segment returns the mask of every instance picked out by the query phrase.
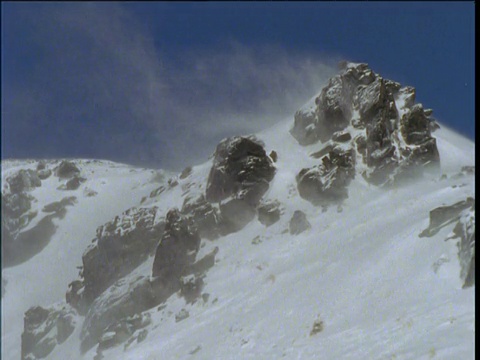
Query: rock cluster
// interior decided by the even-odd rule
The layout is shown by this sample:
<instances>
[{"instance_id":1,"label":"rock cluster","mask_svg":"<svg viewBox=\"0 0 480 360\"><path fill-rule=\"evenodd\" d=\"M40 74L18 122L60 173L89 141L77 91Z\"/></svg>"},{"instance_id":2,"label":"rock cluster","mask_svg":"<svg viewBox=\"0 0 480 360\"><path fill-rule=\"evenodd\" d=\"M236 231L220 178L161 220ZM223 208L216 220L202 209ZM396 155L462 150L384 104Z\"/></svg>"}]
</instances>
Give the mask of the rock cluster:
<instances>
[{"instance_id":1,"label":"rock cluster","mask_svg":"<svg viewBox=\"0 0 480 360\"><path fill-rule=\"evenodd\" d=\"M439 155L435 139L430 135L436 121L431 118L432 110L423 108L422 104L415 104L415 89L411 87L403 87L398 83L385 79L371 70L368 65L342 62L340 74L330 79L317 98L313 108L301 109L295 115L294 125L290 132L301 145L313 144L319 141L327 144L322 153L318 153L314 156L323 160L333 148L342 153L348 148L354 160L359 155L367 169L362 175L369 182L376 185L392 184L421 172L424 167L438 167ZM301 183L306 173L311 177L321 178L322 170L317 169L303 169L297 178ZM345 191L339 188L340 200L345 196ZM331 197L323 191L326 198Z\"/></svg>"},{"instance_id":2,"label":"rock cluster","mask_svg":"<svg viewBox=\"0 0 480 360\"><path fill-rule=\"evenodd\" d=\"M45 308L38 306L30 308L25 314L24 321L24 331L22 334L22 341L21 356L22 360L37 359L46 358L54 349L56 345L61 344L66 341L73 332L76 324L76 312L69 306L63 303L63 306L56 306Z\"/></svg>"}]
</instances>

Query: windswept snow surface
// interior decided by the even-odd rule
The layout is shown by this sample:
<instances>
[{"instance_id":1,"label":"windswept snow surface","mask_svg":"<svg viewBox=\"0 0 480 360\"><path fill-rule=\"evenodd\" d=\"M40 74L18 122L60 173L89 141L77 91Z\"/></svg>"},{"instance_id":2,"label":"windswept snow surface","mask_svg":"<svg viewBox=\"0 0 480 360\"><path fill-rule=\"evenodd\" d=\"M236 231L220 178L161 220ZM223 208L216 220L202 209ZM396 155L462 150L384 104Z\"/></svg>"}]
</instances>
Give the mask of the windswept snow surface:
<instances>
[{"instance_id":1,"label":"windswept snow surface","mask_svg":"<svg viewBox=\"0 0 480 360\"><path fill-rule=\"evenodd\" d=\"M152 319L145 341L132 343L125 351L123 345L103 351L104 359L300 359L471 359L474 355L474 287L462 289L455 241L445 241L453 226L447 227L431 238L417 237L429 225L429 212L439 206L452 204L474 194L474 176L455 177L463 165L474 165L474 143L443 127L435 132L445 179L431 175L413 184L392 190L384 190L368 185L359 174L349 187L349 197L341 208L330 207L326 212L298 196L295 177L301 169L319 162L308 155L320 149L321 143L301 148L288 131L293 123L289 120L257 135L264 142L267 153L274 149L278 154L277 172L264 199L278 199L286 209L280 221L267 228L255 220L239 232L213 241L201 240L205 244L197 258L218 246L217 263L206 275L204 292L209 294L207 301L201 299L191 306L175 294L168 300L165 308L150 308ZM80 265L82 253L95 233L95 228L132 205L139 205L139 199L153 188L143 184L148 178L146 172L129 172L126 168L97 177L95 184L100 187L103 178L110 185L94 199L80 199L60 223L56 234L46 249L29 261L16 267L3 270L3 276L8 282L5 296L2 300L2 359L20 359L20 336L23 326L23 313L32 305L46 305L63 299L68 283L76 277L75 265ZM174 189L146 202L144 206L181 207L187 183L196 183L198 192L203 192L211 161L193 168L192 174ZM54 350L47 359L93 359L95 348L81 356L79 352L79 326L67 342ZM288 223L295 209L305 212L312 228L294 237L288 233ZM131 275L150 274L153 258L150 258ZM310 335L315 320L323 321L323 331ZM176 323L175 316L182 309L187 309L189 317ZM252 240L258 236L262 242L252 245Z\"/></svg>"}]
</instances>

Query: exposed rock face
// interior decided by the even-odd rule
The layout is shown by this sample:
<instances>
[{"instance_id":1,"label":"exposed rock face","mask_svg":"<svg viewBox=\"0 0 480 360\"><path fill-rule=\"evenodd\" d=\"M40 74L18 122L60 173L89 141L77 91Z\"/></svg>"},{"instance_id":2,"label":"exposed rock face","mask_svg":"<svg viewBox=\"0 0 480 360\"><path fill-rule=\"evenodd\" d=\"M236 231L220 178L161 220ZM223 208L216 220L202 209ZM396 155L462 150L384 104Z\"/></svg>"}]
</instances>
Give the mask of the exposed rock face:
<instances>
[{"instance_id":1,"label":"exposed rock face","mask_svg":"<svg viewBox=\"0 0 480 360\"><path fill-rule=\"evenodd\" d=\"M163 278L167 281L179 278L186 268L195 261L195 257L199 249L201 239L196 229L192 227L188 218L184 216L176 209L172 209L167 213L165 223L165 230L160 242L157 247L153 267L153 276L158 276Z\"/></svg>"},{"instance_id":2,"label":"exposed rock face","mask_svg":"<svg viewBox=\"0 0 480 360\"><path fill-rule=\"evenodd\" d=\"M192 228L194 227L200 236L210 239L215 239L220 235L221 217L219 209L210 203L206 201L205 196L202 195L195 199L188 197L184 201L181 212L184 215L188 216Z\"/></svg>"},{"instance_id":3,"label":"exposed rock face","mask_svg":"<svg viewBox=\"0 0 480 360\"><path fill-rule=\"evenodd\" d=\"M429 109L424 110L421 104L415 104L415 89L411 87L402 88L400 84L383 78L371 70L367 64L356 64L346 62L342 64L340 74L330 79L315 101L316 107L299 110L295 115L295 121L291 133L301 145L306 145L318 142L331 142L329 146L333 148L335 143L349 143L355 154L359 153L369 169L363 175L366 180L376 185L391 184L413 176L421 175L424 166L438 168L439 156L435 139L431 136L434 120L430 117L433 111ZM353 140L348 128L360 132ZM313 154L320 158L324 155ZM413 172L412 168L421 169Z\"/></svg>"},{"instance_id":4,"label":"exposed rock face","mask_svg":"<svg viewBox=\"0 0 480 360\"><path fill-rule=\"evenodd\" d=\"M258 218L259 222L268 227L279 221L283 210L279 201L275 200L271 200L269 201L261 202L257 208L258 214Z\"/></svg>"},{"instance_id":5,"label":"exposed rock face","mask_svg":"<svg viewBox=\"0 0 480 360\"><path fill-rule=\"evenodd\" d=\"M46 358L53 350L57 344L61 344L68 339L74 330L76 323L76 312L69 306L63 303L63 306L51 307L46 309L39 306L30 308L25 314L24 321L24 331L22 334L22 347L21 352L22 360L31 359L39 359Z\"/></svg>"},{"instance_id":6,"label":"exposed rock face","mask_svg":"<svg viewBox=\"0 0 480 360\"><path fill-rule=\"evenodd\" d=\"M41 187L41 182L35 170L27 170L21 169L13 176L6 179L7 183L9 184L10 192L13 194L18 194L22 192L33 190L36 187Z\"/></svg>"},{"instance_id":7,"label":"exposed rock face","mask_svg":"<svg viewBox=\"0 0 480 360\"><path fill-rule=\"evenodd\" d=\"M299 210L296 210L293 215L291 219L289 224L289 228L290 234L295 235L297 235L311 228L311 224L308 221L305 213Z\"/></svg>"},{"instance_id":8,"label":"exposed rock face","mask_svg":"<svg viewBox=\"0 0 480 360\"><path fill-rule=\"evenodd\" d=\"M66 182L66 190L76 190L80 187L81 183L85 182L86 180L86 179L77 175L74 175L73 177Z\"/></svg>"},{"instance_id":9,"label":"exposed rock face","mask_svg":"<svg viewBox=\"0 0 480 360\"><path fill-rule=\"evenodd\" d=\"M83 273L85 289L84 294L87 305L116 280L127 274L136 267L155 251L155 247L162 235L164 223L157 217L157 208L134 208L126 211L121 215L97 229L97 236L93 243L85 252L82 258L83 262Z\"/></svg>"},{"instance_id":10,"label":"exposed rock face","mask_svg":"<svg viewBox=\"0 0 480 360\"><path fill-rule=\"evenodd\" d=\"M80 172L79 168L72 162L64 160L59 165L55 170L55 175L59 177L60 178L70 178L77 174L81 173Z\"/></svg>"},{"instance_id":11,"label":"exposed rock face","mask_svg":"<svg viewBox=\"0 0 480 360\"><path fill-rule=\"evenodd\" d=\"M151 282L147 277L139 276L127 282L124 278L118 281L106 291L99 296L91 305L86 315L81 332L81 348L82 352L87 351L101 340L102 336L107 332L109 326L113 327L124 319L133 316L153 307L158 304L158 300L161 291L156 284Z\"/></svg>"},{"instance_id":12,"label":"exposed rock face","mask_svg":"<svg viewBox=\"0 0 480 360\"><path fill-rule=\"evenodd\" d=\"M458 255L461 267L460 276L461 280L464 282L463 286L464 288L472 286L475 284L475 204L473 203L471 207L462 211L460 218L453 231L456 238L459 238L458 247Z\"/></svg>"},{"instance_id":13,"label":"exposed rock face","mask_svg":"<svg viewBox=\"0 0 480 360\"><path fill-rule=\"evenodd\" d=\"M42 169L37 171L37 176L38 176L40 180L44 180L48 178L52 175L52 171L49 169Z\"/></svg>"},{"instance_id":14,"label":"exposed rock face","mask_svg":"<svg viewBox=\"0 0 480 360\"><path fill-rule=\"evenodd\" d=\"M460 277L464 284L463 285L464 288L473 286L475 282L475 198L468 197L466 200L458 202L449 206L438 207L430 212L430 222L429 227L422 232L418 237L430 237L435 235L443 228L453 223L456 223L453 229L453 235L448 239L458 238L458 254L460 265Z\"/></svg>"},{"instance_id":15,"label":"exposed rock face","mask_svg":"<svg viewBox=\"0 0 480 360\"><path fill-rule=\"evenodd\" d=\"M244 137L234 137L225 139L219 143L215 151L213 165L209 175L206 190L206 200L210 202L219 202L230 197L244 200L251 205L256 205L268 188L269 182L273 179L275 172L275 168L272 161L260 143L252 139Z\"/></svg>"},{"instance_id":16,"label":"exposed rock face","mask_svg":"<svg viewBox=\"0 0 480 360\"><path fill-rule=\"evenodd\" d=\"M322 164L309 168L305 168L301 170L297 176L297 185L300 196L316 205L323 205L334 202L340 202L348 197L348 186L355 175L354 150L344 151L339 148L335 148L322 158Z\"/></svg>"}]
</instances>

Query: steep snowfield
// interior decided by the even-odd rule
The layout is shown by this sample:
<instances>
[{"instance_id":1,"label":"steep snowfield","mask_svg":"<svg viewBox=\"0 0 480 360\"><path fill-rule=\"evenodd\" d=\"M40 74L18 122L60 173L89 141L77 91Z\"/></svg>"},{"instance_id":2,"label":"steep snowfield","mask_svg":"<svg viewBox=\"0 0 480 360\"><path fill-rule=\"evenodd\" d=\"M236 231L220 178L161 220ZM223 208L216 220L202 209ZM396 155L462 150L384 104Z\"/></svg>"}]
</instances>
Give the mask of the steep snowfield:
<instances>
[{"instance_id":1,"label":"steep snowfield","mask_svg":"<svg viewBox=\"0 0 480 360\"><path fill-rule=\"evenodd\" d=\"M277 172L264 199L278 199L286 209L280 221L267 228L255 220L238 232L213 241L201 240L205 244L197 258L218 246L217 264L206 274L204 293L209 293L209 298L188 306L184 299L173 294L164 307L149 309L152 319L145 341L132 343L125 351L123 345L104 351L104 359L430 359L471 359L474 353L474 287L462 290L456 244L452 241L445 241L453 225L428 238L417 237L429 224L429 211L439 206L452 204L474 194L474 177L454 177L463 165L474 165L474 143L443 127L435 132L445 179L433 175L409 186L387 191L369 185L358 175L349 187L349 197L341 208L330 207L326 212L298 196L295 177L302 168L319 163L308 154L320 149L322 144L301 147L288 132L292 123L289 119L257 135L264 142L267 153L274 149L278 154ZM2 301L2 359L20 359L20 335L23 329L23 313L32 305L48 305L63 299L68 283L76 278L83 251L94 236L96 228L131 206L140 206L140 199L159 185L150 182L151 172L110 163L94 169L91 163L86 169L96 171L88 179L87 186L99 191L97 197L87 198L77 193L78 203L68 209L66 217L58 222L59 229L46 248L26 263L3 270L2 275L7 280L6 293ZM145 202L142 206L158 206L165 212L172 207L181 207L189 185L195 183L195 193L204 191L211 161L193 168L192 174L173 189ZM74 334L51 353L48 359L93 359L95 348L80 357L79 325ZM305 211L312 228L296 237L288 234L288 223L295 209ZM32 193L42 205L60 199L63 194L53 199L59 178L51 177ZM129 276L151 273L153 258L149 258ZM323 321L323 330L315 335L310 334L315 320ZM175 316L182 309L187 309L189 317L176 323ZM9 164L2 163L2 171L6 172ZM257 236L261 243L251 244Z\"/></svg>"},{"instance_id":2,"label":"steep snowfield","mask_svg":"<svg viewBox=\"0 0 480 360\"><path fill-rule=\"evenodd\" d=\"M63 299L69 283L77 277L79 271L76 267L82 265L82 254L95 235L96 228L131 206L138 205L142 196L148 195L159 184L154 181L156 172L152 170L134 168L130 166L106 161L75 160L76 165L80 168L82 176L88 179L77 191L60 191L56 189L61 183L56 175L42 181L42 186L30 192L38 201L32 204L32 210L37 210L40 215L44 205L60 200L67 196L76 196L77 204L67 208L67 215L62 219L53 219L57 229L47 246L30 260L19 265L2 270L2 278L7 281L6 292L2 300L2 359L20 359L20 337L23 330L23 314L30 307L36 305L47 306ZM2 166L2 182L17 169L35 169L37 161L3 161ZM97 195L90 197L85 196L83 191L85 187L97 192ZM38 215L26 229L33 227L42 216Z\"/></svg>"}]
</instances>

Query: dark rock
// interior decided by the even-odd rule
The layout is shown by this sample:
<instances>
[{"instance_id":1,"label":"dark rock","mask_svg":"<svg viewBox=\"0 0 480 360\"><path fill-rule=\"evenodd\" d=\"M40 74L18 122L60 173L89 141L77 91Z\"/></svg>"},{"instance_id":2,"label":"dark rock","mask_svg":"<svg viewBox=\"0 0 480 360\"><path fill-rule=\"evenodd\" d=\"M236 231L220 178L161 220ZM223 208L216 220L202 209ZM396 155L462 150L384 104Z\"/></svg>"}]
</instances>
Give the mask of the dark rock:
<instances>
[{"instance_id":1,"label":"dark rock","mask_svg":"<svg viewBox=\"0 0 480 360\"><path fill-rule=\"evenodd\" d=\"M294 125L290 132L293 137L299 142L299 144L304 146L312 144L318 141L316 130L315 132L316 115L314 110L300 110L295 113L294 118Z\"/></svg>"},{"instance_id":2,"label":"dark rock","mask_svg":"<svg viewBox=\"0 0 480 360\"><path fill-rule=\"evenodd\" d=\"M193 274L181 277L180 280L180 296L184 297L187 304L192 304L196 302L200 298L202 291L204 285L203 276L196 276Z\"/></svg>"},{"instance_id":3,"label":"dark rock","mask_svg":"<svg viewBox=\"0 0 480 360\"><path fill-rule=\"evenodd\" d=\"M151 318L150 314L146 313L144 314L136 314L117 321L106 327L105 331L100 339L97 352L116 346L125 342L130 339L134 340L136 338L131 336L137 331L144 328L151 323ZM145 338L148 331L144 329L145 333L143 339Z\"/></svg>"},{"instance_id":4,"label":"dark rock","mask_svg":"<svg viewBox=\"0 0 480 360\"><path fill-rule=\"evenodd\" d=\"M259 142L249 138L243 137L233 137L222 140L217 147L214 156L213 164L208 179L206 190L206 200L210 202L219 202L226 199L231 196L239 199L243 199L251 205L256 205L260 199L269 187L269 182L273 179L275 172L275 168L271 159L267 155L263 147Z\"/></svg>"},{"instance_id":5,"label":"dark rock","mask_svg":"<svg viewBox=\"0 0 480 360\"><path fill-rule=\"evenodd\" d=\"M459 220L453 230L454 238L459 238L458 247L458 256L460 264L460 277L463 282L463 288L472 287L475 283L475 204L473 203L471 207L461 212Z\"/></svg>"},{"instance_id":6,"label":"dark rock","mask_svg":"<svg viewBox=\"0 0 480 360\"><path fill-rule=\"evenodd\" d=\"M189 166L185 168L182 172L179 177L180 179L184 179L188 177L192 172L192 168L193 167Z\"/></svg>"},{"instance_id":7,"label":"dark rock","mask_svg":"<svg viewBox=\"0 0 480 360\"><path fill-rule=\"evenodd\" d=\"M82 183L86 181L86 179L77 175L74 175L71 179L66 182L66 189L69 190L76 190L80 187L81 183Z\"/></svg>"},{"instance_id":8,"label":"dark rock","mask_svg":"<svg viewBox=\"0 0 480 360\"><path fill-rule=\"evenodd\" d=\"M82 258L85 289L84 295L86 303L90 303L116 280L129 273L149 256L154 254L155 248L162 235L164 225L162 221L157 218L157 208L138 208L134 207L97 229L97 236L94 243L85 251Z\"/></svg>"},{"instance_id":9,"label":"dark rock","mask_svg":"<svg viewBox=\"0 0 480 360\"><path fill-rule=\"evenodd\" d=\"M201 237L212 239L218 238L220 234L221 218L219 210L211 204L206 201L205 197L202 195L195 199L189 197L185 198L182 208L181 213L189 217L191 227L196 229Z\"/></svg>"},{"instance_id":10,"label":"dark rock","mask_svg":"<svg viewBox=\"0 0 480 360\"><path fill-rule=\"evenodd\" d=\"M46 162L43 160L42 160L38 162L37 166L36 170L37 168L37 171L46 169Z\"/></svg>"},{"instance_id":11,"label":"dark rock","mask_svg":"<svg viewBox=\"0 0 480 360\"><path fill-rule=\"evenodd\" d=\"M328 154L328 153L334 149L334 145L333 144L329 144L325 146L325 147L318 151L310 154L311 157L316 158L316 159L321 158Z\"/></svg>"},{"instance_id":12,"label":"dark rock","mask_svg":"<svg viewBox=\"0 0 480 360\"><path fill-rule=\"evenodd\" d=\"M297 235L311 228L311 224L308 221L305 213L299 210L296 210L293 215L290 221L289 226L289 230L290 234L295 235Z\"/></svg>"},{"instance_id":13,"label":"dark rock","mask_svg":"<svg viewBox=\"0 0 480 360\"><path fill-rule=\"evenodd\" d=\"M151 192L149 197L152 198L153 198L159 195L165 191L166 190L165 186L160 186L160 187L156 189Z\"/></svg>"},{"instance_id":14,"label":"dark rock","mask_svg":"<svg viewBox=\"0 0 480 360\"><path fill-rule=\"evenodd\" d=\"M56 345L64 342L73 333L76 323L76 314L74 310L67 305L60 307L43 308L39 306L30 308L25 314L24 321L24 329L21 340L21 356L22 360L29 358L45 358L53 351Z\"/></svg>"},{"instance_id":15,"label":"dark rock","mask_svg":"<svg viewBox=\"0 0 480 360\"><path fill-rule=\"evenodd\" d=\"M184 216L176 209L172 209L167 213L165 223L165 229L160 242L157 247L152 272L153 276L163 277L167 282L171 279L178 279L185 270L187 266L193 264L196 255L199 249L201 239L196 229L193 229L188 218Z\"/></svg>"},{"instance_id":16,"label":"dark rock","mask_svg":"<svg viewBox=\"0 0 480 360\"><path fill-rule=\"evenodd\" d=\"M163 294L163 289L154 281L150 281L148 277L140 276L132 279L123 279L118 281L114 284L106 291L101 294L90 306L84 321L81 332L81 350L83 354L90 349L101 340L103 335L108 331L114 329L119 328L119 337L122 337L122 341L126 340L130 334L124 337L120 334L123 328L128 327L123 325L125 322L129 324L128 317L134 317L134 321L141 326L145 319L143 317L135 318L134 316L157 305L166 298ZM174 292L169 292L168 297Z\"/></svg>"},{"instance_id":17,"label":"dark rock","mask_svg":"<svg viewBox=\"0 0 480 360\"><path fill-rule=\"evenodd\" d=\"M272 150L269 155L269 156L272 160L275 164L276 163L278 159L278 155L276 151Z\"/></svg>"},{"instance_id":18,"label":"dark rock","mask_svg":"<svg viewBox=\"0 0 480 360\"><path fill-rule=\"evenodd\" d=\"M309 168L302 169L296 178L298 190L301 197L311 202L315 205L324 205L333 202L340 202L348 197L348 191L347 187L355 175L354 153L352 150L344 152L342 149L334 149L327 155L322 158L322 164Z\"/></svg>"},{"instance_id":19,"label":"dark rock","mask_svg":"<svg viewBox=\"0 0 480 360\"><path fill-rule=\"evenodd\" d=\"M264 225L268 227L279 221L282 211L280 202L276 200L266 201L259 204L257 208L258 216L258 220Z\"/></svg>"},{"instance_id":20,"label":"dark rock","mask_svg":"<svg viewBox=\"0 0 480 360\"><path fill-rule=\"evenodd\" d=\"M13 194L18 194L25 191L29 191L35 188L41 186L41 181L37 174L35 170L27 170L21 169L13 176L7 178L6 181L9 185L10 191Z\"/></svg>"},{"instance_id":21,"label":"dark rock","mask_svg":"<svg viewBox=\"0 0 480 360\"><path fill-rule=\"evenodd\" d=\"M402 135L404 139L407 144L414 144L416 145L422 143L427 139L430 138L430 120L425 113L422 104L416 104L411 107L410 111L407 111L402 117L400 121L400 128Z\"/></svg>"},{"instance_id":22,"label":"dark rock","mask_svg":"<svg viewBox=\"0 0 480 360\"><path fill-rule=\"evenodd\" d=\"M350 141L352 138L349 132L335 132L332 136L332 140L336 142L340 142L341 143Z\"/></svg>"},{"instance_id":23,"label":"dark rock","mask_svg":"<svg viewBox=\"0 0 480 360\"><path fill-rule=\"evenodd\" d=\"M461 212L475 205L475 199L469 196L467 199L448 206L443 206L433 209L430 213L430 220L429 227L422 232L418 237L430 237L436 234L444 227L459 220Z\"/></svg>"},{"instance_id":24,"label":"dark rock","mask_svg":"<svg viewBox=\"0 0 480 360\"><path fill-rule=\"evenodd\" d=\"M52 171L49 169L42 169L37 171L37 175L40 180L44 180L48 178L52 175Z\"/></svg>"},{"instance_id":25,"label":"dark rock","mask_svg":"<svg viewBox=\"0 0 480 360\"><path fill-rule=\"evenodd\" d=\"M185 309L181 309L175 316L175 320L176 322L180 322L180 321L184 320L189 317L189 312Z\"/></svg>"},{"instance_id":26,"label":"dark rock","mask_svg":"<svg viewBox=\"0 0 480 360\"><path fill-rule=\"evenodd\" d=\"M81 173L80 172L79 168L72 162L64 160L55 169L55 175L59 177L60 178L70 178L77 174Z\"/></svg>"}]
</instances>

